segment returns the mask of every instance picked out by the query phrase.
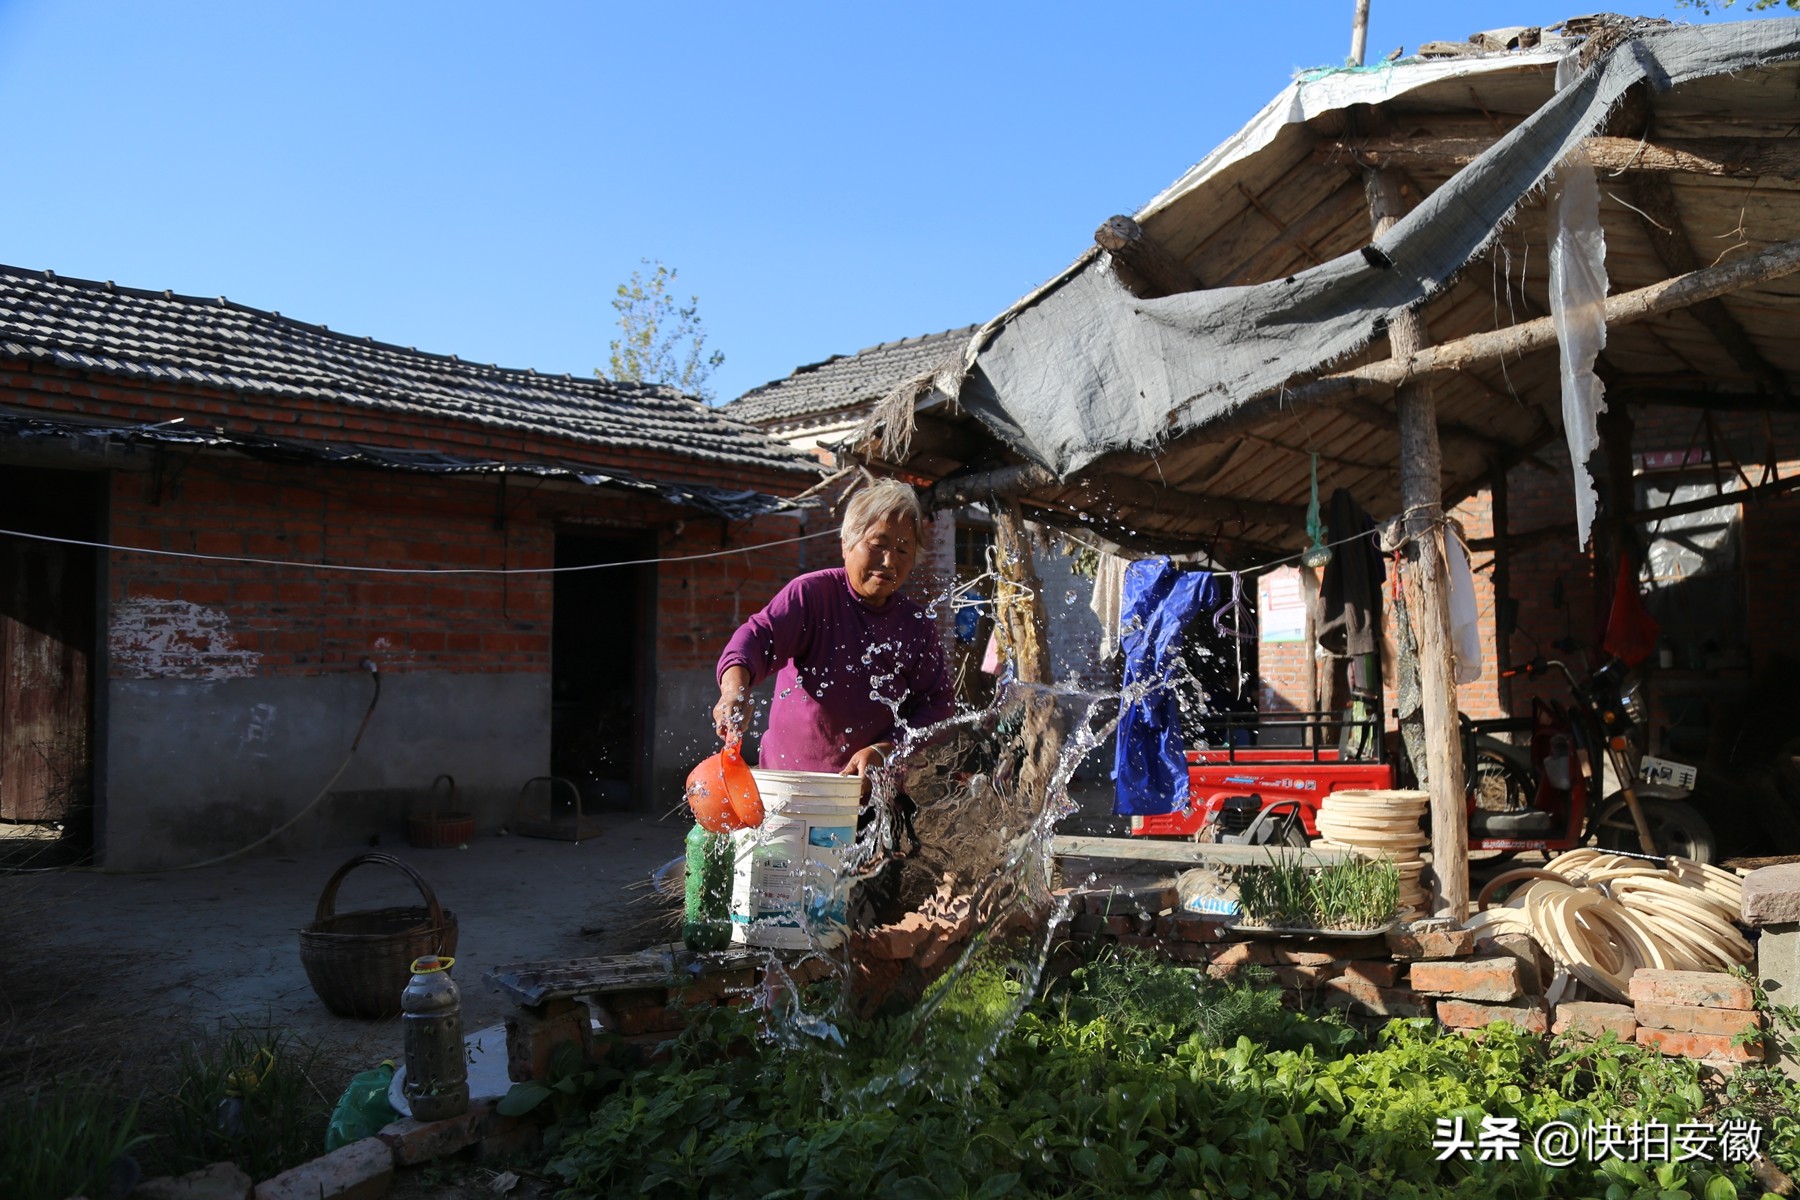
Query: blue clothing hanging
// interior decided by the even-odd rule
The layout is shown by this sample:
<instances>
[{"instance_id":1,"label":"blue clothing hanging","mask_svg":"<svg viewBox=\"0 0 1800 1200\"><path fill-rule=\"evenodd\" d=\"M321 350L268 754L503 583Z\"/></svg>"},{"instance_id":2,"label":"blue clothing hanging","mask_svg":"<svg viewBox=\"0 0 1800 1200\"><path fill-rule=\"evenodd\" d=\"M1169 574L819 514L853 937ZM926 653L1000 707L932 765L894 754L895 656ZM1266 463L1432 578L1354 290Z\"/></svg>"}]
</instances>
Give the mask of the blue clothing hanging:
<instances>
[{"instance_id":1,"label":"blue clothing hanging","mask_svg":"<svg viewBox=\"0 0 1800 1200\"><path fill-rule=\"evenodd\" d=\"M1170 683L1180 661L1181 634L1193 617L1215 605L1218 589L1210 572L1178 570L1167 557L1136 560L1126 568L1121 607L1121 650L1124 657L1124 683L1113 777L1116 782L1115 814L1124 815L1167 813L1186 808L1188 793L1187 768L1178 697ZM1143 695L1133 700L1134 686L1147 683Z\"/></svg>"}]
</instances>

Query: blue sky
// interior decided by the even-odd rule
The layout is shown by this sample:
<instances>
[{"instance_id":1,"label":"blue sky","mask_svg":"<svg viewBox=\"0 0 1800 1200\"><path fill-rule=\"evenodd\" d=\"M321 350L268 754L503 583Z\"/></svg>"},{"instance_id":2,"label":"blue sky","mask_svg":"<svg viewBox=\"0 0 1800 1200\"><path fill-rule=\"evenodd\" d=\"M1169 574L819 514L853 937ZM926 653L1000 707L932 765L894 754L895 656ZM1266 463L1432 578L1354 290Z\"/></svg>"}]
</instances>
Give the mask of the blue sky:
<instances>
[{"instance_id":1,"label":"blue sky","mask_svg":"<svg viewBox=\"0 0 1800 1200\"><path fill-rule=\"evenodd\" d=\"M675 266L725 364L712 380L722 400L832 354L986 319L1068 263L1109 214L1133 211L1257 111L1300 68L1341 62L1348 51L1353 0L1121 5L1038 3L430 3L312 0L305 4L0 0L0 112L6 113L7 184L0 192L0 263L141 287L222 296L355 334L503 365L582 373L604 365L615 330L612 291L645 258ZM1573 0L1373 0L1369 57L1505 25L1550 23L1587 10ZM1699 21L1695 10L1654 4L1645 13Z\"/></svg>"}]
</instances>

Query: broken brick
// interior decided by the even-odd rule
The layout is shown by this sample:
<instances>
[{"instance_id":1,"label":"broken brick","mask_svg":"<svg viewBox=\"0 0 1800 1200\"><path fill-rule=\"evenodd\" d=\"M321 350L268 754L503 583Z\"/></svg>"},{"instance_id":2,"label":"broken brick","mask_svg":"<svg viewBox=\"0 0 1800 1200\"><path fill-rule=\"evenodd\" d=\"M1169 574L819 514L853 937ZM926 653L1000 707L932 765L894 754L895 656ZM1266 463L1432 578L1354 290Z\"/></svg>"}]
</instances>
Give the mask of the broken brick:
<instances>
[{"instance_id":1,"label":"broken brick","mask_svg":"<svg viewBox=\"0 0 1800 1200\"><path fill-rule=\"evenodd\" d=\"M1640 1001L1635 1007L1636 1022L1641 1026L1672 1031L1731 1037L1750 1030L1760 1030L1764 1024L1762 1014L1753 1010L1696 1007Z\"/></svg>"},{"instance_id":2,"label":"broken brick","mask_svg":"<svg viewBox=\"0 0 1800 1200\"><path fill-rule=\"evenodd\" d=\"M1632 1001L1681 1006L1747 1010L1754 1008L1754 994L1750 983L1731 975L1715 972L1639 969L1630 977L1629 994Z\"/></svg>"},{"instance_id":3,"label":"broken brick","mask_svg":"<svg viewBox=\"0 0 1800 1200\"><path fill-rule=\"evenodd\" d=\"M1666 1055L1729 1062L1747 1062L1762 1061L1764 1049L1759 1041L1735 1044L1732 1038L1725 1036L1683 1032L1640 1026L1636 1032L1636 1040L1639 1045L1653 1048Z\"/></svg>"},{"instance_id":4,"label":"broken brick","mask_svg":"<svg viewBox=\"0 0 1800 1200\"><path fill-rule=\"evenodd\" d=\"M1610 1031L1623 1041L1634 1041L1637 1025L1633 1006L1597 1001L1567 1001L1557 1006L1551 1031L1557 1034L1571 1034L1596 1037Z\"/></svg>"},{"instance_id":5,"label":"broken brick","mask_svg":"<svg viewBox=\"0 0 1800 1200\"><path fill-rule=\"evenodd\" d=\"M1509 1004L1491 1004L1453 998L1438 1000L1436 1014L1440 1023L1450 1028L1481 1029L1497 1021L1507 1022L1526 1032L1541 1034L1548 1030L1548 1015L1542 999L1529 997Z\"/></svg>"},{"instance_id":6,"label":"broken brick","mask_svg":"<svg viewBox=\"0 0 1800 1200\"><path fill-rule=\"evenodd\" d=\"M1414 990L1466 1000L1496 1002L1513 1000L1521 995L1517 960L1509 957L1465 960L1421 960L1413 963L1409 972L1409 983Z\"/></svg>"}]
</instances>

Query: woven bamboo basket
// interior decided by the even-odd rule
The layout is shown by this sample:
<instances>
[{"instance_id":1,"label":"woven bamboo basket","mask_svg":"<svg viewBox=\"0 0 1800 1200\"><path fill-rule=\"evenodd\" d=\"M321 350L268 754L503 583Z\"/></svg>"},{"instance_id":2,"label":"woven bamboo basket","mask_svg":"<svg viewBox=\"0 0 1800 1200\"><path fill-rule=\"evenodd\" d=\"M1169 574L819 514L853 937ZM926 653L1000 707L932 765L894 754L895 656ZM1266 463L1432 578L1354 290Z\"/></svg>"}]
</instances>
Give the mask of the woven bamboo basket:
<instances>
[{"instance_id":1,"label":"woven bamboo basket","mask_svg":"<svg viewBox=\"0 0 1800 1200\"><path fill-rule=\"evenodd\" d=\"M426 849L452 848L474 840L475 822L471 813L456 808L457 790L454 778L446 773L435 778L427 795L428 811L410 813L407 818L408 841L415 847ZM448 789L443 808L439 804L439 783L448 783Z\"/></svg>"},{"instance_id":2,"label":"woven bamboo basket","mask_svg":"<svg viewBox=\"0 0 1800 1200\"><path fill-rule=\"evenodd\" d=\"M459 927L454 913L442 907L428 883L411 866L388 854L366 853L347 861L330 878L319 900L313 922L300 931L301 960L314 991L335 1015L378 1019L399 1014L401 995L411 977L411 962L424 954L455 955ZM350 871L364 865L380 865L404 873L418 889L426 903L421 906L397 906L338 914L334 911L338 888Z\"/></svg>"}]
</instances>

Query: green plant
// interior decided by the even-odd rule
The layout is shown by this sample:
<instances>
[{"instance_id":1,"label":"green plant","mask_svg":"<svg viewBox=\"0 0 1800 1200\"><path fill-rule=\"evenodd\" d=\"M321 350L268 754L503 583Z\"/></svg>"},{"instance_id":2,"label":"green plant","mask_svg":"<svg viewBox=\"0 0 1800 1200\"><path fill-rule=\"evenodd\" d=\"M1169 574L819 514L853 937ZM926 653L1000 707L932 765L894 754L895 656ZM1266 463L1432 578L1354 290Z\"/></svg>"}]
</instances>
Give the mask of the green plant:
<instances>
[{"instance_id":1,"label":"green plant","mask_svg":"<svg viewBox=\"0 0 1800 1200\"><path fill-rule=\"evenodd\" d=\"M147 1138L137 1130L138 1108L135 1102L120 1108L117 1099L84 1089L63 1089L25 1097L0 1111L0 1193L12 1200L58 1200L77 1195L99 1196L128 1189L136 1179L136 1169L127 1156Z\"/></svg>"},{"instance_id":2,"label":"green plant","mask_svg":"<svg viewBox=\"0 0 1800 1200\"><path fill-rule=\"evenodd\" d=\"M1360 929L1377 927L1391 920L1399 897L1399 872L1395 864L1387 860L1355 857L1316 868L1305 865L1297 856L1272 855L1270 864L1238 868L1233 874L1239 893L1241 910L1248 923L1279 927L1331 929Z\"/></svg>"},{"instance_id":3,"label":"green plant","mask_svg":"<svg viewBox=\"0 0 1800 1200\"><path fill-rule=\"evenodd\" d=\"M167 1127L160 1147L168 1169L179 1174L218 1161L233 1161L255 1178L264 1179L318 1155L323 1147L326 1127L335 1098L326 1094L313 1080L319 1064L319 1048L284 1031L238 1025L184 1045L177 1057L177 1080L163 1106Z\"/></svg>"}]
</instances>

